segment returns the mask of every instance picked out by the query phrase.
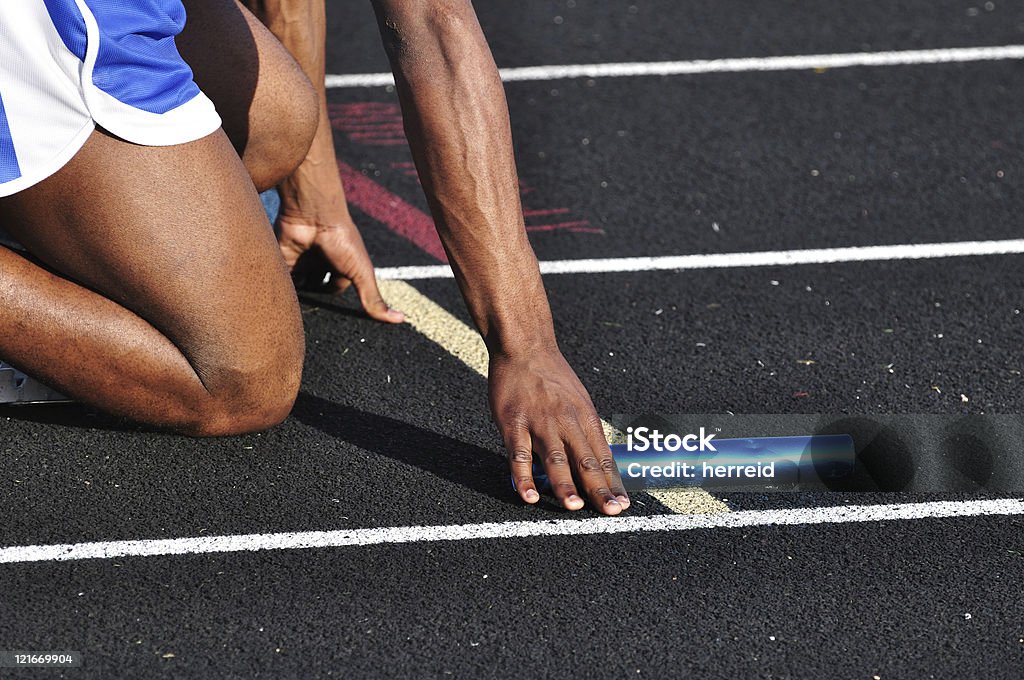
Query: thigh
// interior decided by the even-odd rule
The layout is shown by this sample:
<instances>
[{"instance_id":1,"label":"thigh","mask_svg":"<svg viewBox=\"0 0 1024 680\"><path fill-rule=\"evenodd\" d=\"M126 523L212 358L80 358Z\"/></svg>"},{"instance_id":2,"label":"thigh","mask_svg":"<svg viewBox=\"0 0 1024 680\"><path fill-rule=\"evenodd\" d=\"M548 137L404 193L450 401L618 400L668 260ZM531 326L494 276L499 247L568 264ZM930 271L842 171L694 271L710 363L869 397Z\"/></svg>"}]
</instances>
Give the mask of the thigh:
<instances>
[{"instance_id":1,"label":"thigh","mask_svg":"<svg viewBox=\"0 0 1024 680\"><path fill-rule=\"evenodd\" d=\"M0 221L29 251L54 270L116 302L149 322L182 351L207 387L236 374L253 374L272 366L301 364L302 330L294 291L262 208L243 165L221 130L195 142L167 147L150 147L131 144L97 130L73 159L53 176L19 193L0 200Z\"/></svg>"},{"instance_id":2,"label":"thigh","mask_svg":"<svg viewBox=\"0 0 1024 680\"><path fill-rule=\"evenodd\" d=\"M176 40L181 55L192 68L195 81L215 105L222 118L224 129L238 153L249 167L258 155L275 155L267 148L296 144L304 146L299 157L305 154L315 128L317 113L316 94L302 70L284 47L256 17L235 0L183 0L187 15L185 28Z\"/></svg>"}]
</instances>

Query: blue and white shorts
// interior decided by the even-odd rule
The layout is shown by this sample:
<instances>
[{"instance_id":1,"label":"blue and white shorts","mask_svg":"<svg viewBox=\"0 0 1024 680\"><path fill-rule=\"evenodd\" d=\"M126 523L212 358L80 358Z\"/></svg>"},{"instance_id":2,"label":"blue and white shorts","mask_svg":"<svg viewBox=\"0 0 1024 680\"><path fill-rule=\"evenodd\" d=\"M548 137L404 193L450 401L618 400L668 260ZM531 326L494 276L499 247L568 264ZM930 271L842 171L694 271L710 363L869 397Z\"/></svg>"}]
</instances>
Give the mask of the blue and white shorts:
<instances>
[{"instance_id":1,"label":"blue and white shorts","mask_svg":"<svg viewBox=\"0 0 1024 680\"><path fill-rule=\"evenodd\" d=\"M197 140L215 131L222 124L213 104L194 83L191 70L178 53L174 40L185 25L185 11L180 0L0 0L0 196L7 196L30 187L58 171L77 153L97 125L128 142L151 146L166 146Z\"/></svg>"}]
</instances>

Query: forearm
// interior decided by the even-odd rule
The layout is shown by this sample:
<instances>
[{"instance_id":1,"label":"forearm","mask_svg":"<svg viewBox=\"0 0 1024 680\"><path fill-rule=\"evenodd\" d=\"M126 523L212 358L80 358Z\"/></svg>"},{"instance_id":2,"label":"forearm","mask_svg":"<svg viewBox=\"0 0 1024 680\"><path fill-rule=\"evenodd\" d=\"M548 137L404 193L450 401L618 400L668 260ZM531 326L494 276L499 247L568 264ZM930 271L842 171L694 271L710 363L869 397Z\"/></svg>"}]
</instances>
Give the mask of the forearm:
<instances>
[{"instance_id":1,"label":"forearm","mask_svg":"<svg viewBox=\"0 0 1024 680\"><path fill-rule=\"evenodd\" d=\"M300 216L316 211L327 215L348 217L348 211L340 178L338 174L332 134L326 105L325 76L325 40L326 24L324 0L244 0L244 4L268 27L294 58L317 90L320 108L319 122L314 139L305 159L296 171L278 187L282 214Z\"/></svg>"},{"instance_id":2,"label":"forearm","mask_svg":"<svg viewBox=\"0 0 1024 680\"><path fill-rule=\"evenodd\" d=\"M381 1L375 3L382 35L394 71L410 145L437 228L472 316L491 351L522 353L556 348L551 317L535 256L529 244L523 222L507 107L502 82L469 2L402 3Z\"/></svg>"}]
</instances>

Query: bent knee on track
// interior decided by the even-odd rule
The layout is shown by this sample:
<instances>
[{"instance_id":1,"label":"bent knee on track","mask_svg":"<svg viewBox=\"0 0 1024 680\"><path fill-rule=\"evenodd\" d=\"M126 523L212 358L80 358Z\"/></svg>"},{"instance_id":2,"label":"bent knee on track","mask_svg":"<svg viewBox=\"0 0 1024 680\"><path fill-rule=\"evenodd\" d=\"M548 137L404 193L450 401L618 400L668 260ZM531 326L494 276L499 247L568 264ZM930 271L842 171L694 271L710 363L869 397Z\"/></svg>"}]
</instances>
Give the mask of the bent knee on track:
<instances>
[{"instance_id":1,"label":"bent knee on track","mask_svg":"<svg viewBox=\"0 0 1024 680\"><path fill-rule=\"evenodd\" d=\"M204 352L194 353L190 361L203 389L192 393L188 404L182 404L182 424L173 428L187 434L205 437L235 435L264 430L282 422L291 411L300 387L304 355L304 338L300 322L286 324L287 318L278 317L278 323L269 322L266 333L233 340L227 337Z\"/></svg>"},{"instance_id":2,"label":"bent knee on track","mask_svg":"<svg viewBox=\"0 0 1024 680\"><path fill-rule=\"evenodd\" d=\"M206 383L208 396L199 403L190 405L191 419L182 429L188 434L205 437L237 435L264 430L281 423L290 412L297 396L301 377L301 355L296 359L282 359L266 365L236 366L219 366L208 372Z\"/></svg>"}]
</instances>

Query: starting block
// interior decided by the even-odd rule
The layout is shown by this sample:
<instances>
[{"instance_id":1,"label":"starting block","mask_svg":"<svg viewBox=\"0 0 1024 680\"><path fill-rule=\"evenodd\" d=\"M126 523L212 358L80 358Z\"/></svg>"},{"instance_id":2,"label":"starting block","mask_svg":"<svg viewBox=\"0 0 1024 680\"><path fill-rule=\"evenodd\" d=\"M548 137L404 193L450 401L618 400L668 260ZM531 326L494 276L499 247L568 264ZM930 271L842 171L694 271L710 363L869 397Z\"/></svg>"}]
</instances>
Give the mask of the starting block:
<instances>
[{"instance_id":1,"label":"starting block","mask_svg":"<svg viewBox=\"0 0 1024 680\"><path fill-rule=\"evenodd\" d=\"M73 401L49 387L6 364L0 361L0 404L31 404L47 402L68 402Z\"/></svg>"}]
</instances>

